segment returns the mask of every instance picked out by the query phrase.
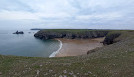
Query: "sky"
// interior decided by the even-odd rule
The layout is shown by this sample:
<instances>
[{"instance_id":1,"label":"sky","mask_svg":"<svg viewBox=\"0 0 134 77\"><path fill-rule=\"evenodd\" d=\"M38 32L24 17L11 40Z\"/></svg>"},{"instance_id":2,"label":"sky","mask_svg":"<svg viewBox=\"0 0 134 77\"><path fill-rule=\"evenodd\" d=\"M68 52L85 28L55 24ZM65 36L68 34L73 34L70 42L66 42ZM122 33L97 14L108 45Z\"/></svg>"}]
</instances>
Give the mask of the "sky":
<instances>
[{"instance_id":1,"label":"sky","mask_svg":"<svg viewBox=\"0 0 134 77\"><path fill-rule=\"evenodd\" d=\"M134 29L134 0L0 0L0 29L21 29L40 28L48 28L53 29L58 28L77 29Z\"/></svg>"}]
</instances>

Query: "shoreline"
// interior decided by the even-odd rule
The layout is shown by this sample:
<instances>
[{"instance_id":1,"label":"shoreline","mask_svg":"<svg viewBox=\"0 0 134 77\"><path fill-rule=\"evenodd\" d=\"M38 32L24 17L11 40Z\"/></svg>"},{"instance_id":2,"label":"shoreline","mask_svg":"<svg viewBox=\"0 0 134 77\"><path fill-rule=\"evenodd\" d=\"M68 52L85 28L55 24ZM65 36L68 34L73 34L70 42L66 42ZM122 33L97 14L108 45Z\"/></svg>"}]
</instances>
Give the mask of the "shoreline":
<instances>
[{"instance_id":1,"label":"shoreline","mask_svg":"<svg viewBox=\"0 0 134 77\"><path fill-rule=\"evenodd\" d=\"M104 36L103 38L99 38L89 39L71 39L59 38L55 39L58 40L60 43L60 48L56 51L52 53L49 57L51 58L52 57L61 57L72 56L76 56L83 55L87 54L88 51L99 47L103 47L103 44L101 43L104 39Z\"/></svg>"},{"instance_id":2,"label":"shoreline","mask_svg":"<svg viewBox=\"0 0 134 77\"><path fill-rule=\"evenodd\" d=\"M61 40L57 39L55 40L58 40L60 42L59 49L51 54L49 57L50 58L55 57L58 52L59 54L60 49L61 51L62 45L63 45Z\"/></svg>"}]
</instances>

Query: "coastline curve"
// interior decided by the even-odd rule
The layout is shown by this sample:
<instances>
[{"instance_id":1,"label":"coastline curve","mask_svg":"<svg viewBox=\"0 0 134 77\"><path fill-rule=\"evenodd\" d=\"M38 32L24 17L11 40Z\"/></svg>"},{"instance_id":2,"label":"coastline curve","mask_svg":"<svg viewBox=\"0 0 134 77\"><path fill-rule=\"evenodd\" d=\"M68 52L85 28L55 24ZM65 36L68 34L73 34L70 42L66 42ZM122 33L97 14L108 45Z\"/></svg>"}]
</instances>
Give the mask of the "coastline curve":
<instances>
[{"instance_id":1,"label":"coastline curve","mask_svg":"<svg viewBox=\"0 0 134 77\"><path fill-rule=\"evenodd\" d=\"M61 40L57 39L55 40L58 40L60 42L59 47L59 49L51 54L49 57L50 58L55 57L56 54L59 53L60 49L61 51L62 45L63 45Z\"/></svg>"}]
</instances>

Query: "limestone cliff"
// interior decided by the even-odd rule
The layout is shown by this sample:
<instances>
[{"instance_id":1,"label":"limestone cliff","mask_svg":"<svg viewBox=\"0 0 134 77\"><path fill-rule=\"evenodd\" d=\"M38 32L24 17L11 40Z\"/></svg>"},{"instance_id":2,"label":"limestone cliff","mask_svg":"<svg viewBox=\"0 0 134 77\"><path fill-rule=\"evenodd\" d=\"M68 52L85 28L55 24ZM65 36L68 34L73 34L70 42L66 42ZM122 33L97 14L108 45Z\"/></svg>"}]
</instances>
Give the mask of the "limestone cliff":
<instances>
[{"instance_id":1,"label":"limestone cliff","mask_svg":"<svg viewBox=\"0 0 134 77\"><path fill-rule=\"evenodd\" d=\"M49 39L60 38L75 39L81 39L94 38L103 37L107 35L108 31L105 31L101 30L103 31L99 30L101 31L93 30L42 30L38 32L34 35L34 36L41 39Z\"/></svg>"}]
</instances>

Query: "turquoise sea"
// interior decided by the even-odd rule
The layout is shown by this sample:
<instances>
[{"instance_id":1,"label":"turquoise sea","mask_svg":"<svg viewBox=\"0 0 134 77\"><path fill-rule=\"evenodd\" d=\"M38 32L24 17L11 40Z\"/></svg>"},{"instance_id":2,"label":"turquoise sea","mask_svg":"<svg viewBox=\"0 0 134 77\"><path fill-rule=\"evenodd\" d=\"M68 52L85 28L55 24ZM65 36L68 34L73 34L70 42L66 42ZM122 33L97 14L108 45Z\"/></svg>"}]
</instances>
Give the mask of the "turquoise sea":
<instances>
[{"instance_id":1,"label":"turquoise sea","mask_svg":"<svg viewBox=\"0 0 134 77\"><path fill-rule=\"evenodd\" d=\"M24 32L24 34L16 35L18 34L11 34L13 33L17 30L1 30L0 33L0 54L3 55L8 55L21 56L36 57L49 57L53 52L57 51L60 47L60 42L57 40L41 40L34 37L34 34L38 31L28 30L23 30Z\"/></svg>"}]
</instances>

